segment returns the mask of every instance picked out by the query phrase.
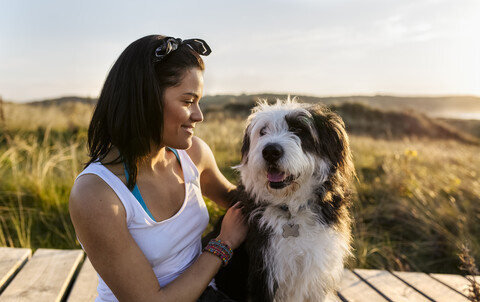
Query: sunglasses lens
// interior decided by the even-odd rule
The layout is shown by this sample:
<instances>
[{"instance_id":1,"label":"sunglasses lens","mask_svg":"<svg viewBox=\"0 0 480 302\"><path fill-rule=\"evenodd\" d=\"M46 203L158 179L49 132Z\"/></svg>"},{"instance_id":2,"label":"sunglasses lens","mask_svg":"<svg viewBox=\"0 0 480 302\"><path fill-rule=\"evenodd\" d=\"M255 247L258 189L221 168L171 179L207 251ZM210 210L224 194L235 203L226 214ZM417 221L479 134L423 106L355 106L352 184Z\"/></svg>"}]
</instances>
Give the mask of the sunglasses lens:
<instances>
[{"instance_id":1,"label":"sunglasses lens","mask_svg":"<svg viewBox=\"0 0 480 302\"><path fill-rule=\"evenodd\" d=\"M177 39L170 37L163 40L161 45L155 49L155 57L154 62L159 62L167 55L171 52L176 50L180 44L186 44L192 49L199 54L204 56L208 56L211 52L210 48L204 40L198 39L191 39L182 41L181 39Z\"/></svg>"},{"instance_id":2,"label":"sunglasses lens","mask_svg":"<svg viewBox=\"0 0 480 302\"><path fill-rule=\"evenodd\" d=\"M203 40L199 39L188 39L190 40L185 40L184 43L186 44L200 55L208 56L211 52L211 50L207 43Z\"/></svg>"},{"instance_id":3,"label":"sunglasses lens","mask_svg":"<svg viewBox=\"0 0 480 302\"><path fill-rule=\"evenodd\" d=\"M161 58L166 55L167 45L168 44L164 41L162 41L162 45L159 46L155 51L155 55L157 58Z\"/></svg>"}]
</instances>

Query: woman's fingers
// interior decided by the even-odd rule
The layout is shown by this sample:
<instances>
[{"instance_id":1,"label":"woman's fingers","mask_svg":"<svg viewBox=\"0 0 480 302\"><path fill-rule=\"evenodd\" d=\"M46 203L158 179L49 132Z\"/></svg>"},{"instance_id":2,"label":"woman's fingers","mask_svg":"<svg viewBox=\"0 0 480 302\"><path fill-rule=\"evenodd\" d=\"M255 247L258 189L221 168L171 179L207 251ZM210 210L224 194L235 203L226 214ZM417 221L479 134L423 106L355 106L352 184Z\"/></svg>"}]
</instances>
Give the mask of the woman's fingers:
<instances>
[{"instance_id":1,"label":"woman's fingers","mask_svg":"<svg viewBox=\"0 0 480 302\"><path fill-rule=\"evenodd\" d=\"M228 242L230 246L234 249L238 247L245 239L248 230L241 208L241 202L238 202L228 209L223 220L220 234L218 238Z\"/></svg>"}]
</instances>

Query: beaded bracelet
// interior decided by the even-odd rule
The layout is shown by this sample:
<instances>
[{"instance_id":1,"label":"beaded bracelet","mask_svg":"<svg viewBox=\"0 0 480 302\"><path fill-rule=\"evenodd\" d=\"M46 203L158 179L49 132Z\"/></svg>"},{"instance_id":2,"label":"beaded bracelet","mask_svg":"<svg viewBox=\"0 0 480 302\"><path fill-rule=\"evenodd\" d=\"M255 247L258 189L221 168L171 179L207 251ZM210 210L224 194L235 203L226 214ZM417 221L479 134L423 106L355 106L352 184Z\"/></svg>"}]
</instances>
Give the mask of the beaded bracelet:
<instances>
[{"instance_id":1,"label":"beaded bracelet","mask_svg":"<svg viewBox=\"0 0 480 302\"><path fill-rule=\"evenodd\" d=\"M204 251L211 253L219 257L222 261L222 266L226 266L228 262L231 258L233 256L233 252L231 248L225 243L222 241L218 239L212 239L208 243L203 250Z\"/></svg>"}]
</instances>

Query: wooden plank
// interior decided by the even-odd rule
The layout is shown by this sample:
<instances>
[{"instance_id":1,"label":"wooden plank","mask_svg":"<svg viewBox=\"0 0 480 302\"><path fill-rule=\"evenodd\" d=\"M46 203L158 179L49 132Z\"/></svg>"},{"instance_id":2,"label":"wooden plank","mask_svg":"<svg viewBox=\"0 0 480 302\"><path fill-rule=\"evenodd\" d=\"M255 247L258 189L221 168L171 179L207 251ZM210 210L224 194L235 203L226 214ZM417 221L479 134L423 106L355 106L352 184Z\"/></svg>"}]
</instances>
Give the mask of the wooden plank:
<instances>
[{"instance_id":1,"label":"wooden plank","mask_svg":"<svg viewBox=\"0 0 480 302\"><path fill-rule=\"evenodd\" d=\"M435 301L456 302L468 302L469 300L464 296L448 287L442 283L434 279L428 275L424 273L410 272L393 272L394 276L395 275Z\"/></svg>"},{"instance_id":2,"label":"wooden plank","mask_svg":"<svg viewBox=\"0 0 480 302\"><path fill-rule=\"evenodd\" d=\"M5 290L0 297L0 302L15 301L58 302L62 299L71 280L84 254L82 250L66 250L38 249Z\"/></svg>"},{"instance_id":3,"label":"wooden plank","mask_svg":"<svg viewBox=\"0 0 480 302\"><path fill-rule=\"evenodd\" d=\"M71 291L68 297L67 302L77 302L94 301L97 295L98 278L97 274L88 258L86 258L83 264L79 274L76 279Z\"/></svg>"},{"instance_id":4,"label":"wooden plank","mask_svg":"<svg viewBox=\"0 0 480 302\"><path fill-rule=\"evenodd\" d=\"M466 278L460 275L446 274L431 274L429 275L436 279L454 289L461 293L465 296L468 296L470 283L469 282Z\"/></svg>"},{"instance_id":5,"label":"wooden plank","mask_svg":"<svg viewBox=\"0 0 480 302\"><path fill-rule=\"evenodd\" d=\"M419 293L414 289L403 282L387 271L381 270L375 270L355 269L354 272L384 295L391 301L431 301Z\"/></svg>"},{"instance_id":6,"label":"wooden plank","mask_svg":"<svg viewBox=\"0 0 480 302\"><path fill-rule=\"evenodd\" d=\"M0 247L0 292L2 291L29 258L31 257L32 253L31 249L23 248L14 248Z\"/></svg>"},{"instance_id":7,"label":"wooden plank","mask_svg":"<svg viewBox=\"0 0 480 302\"><path fill-rule=\"evenodd\" d=\"M472 277L479 286L480 288L480 275L474 275L476 276L470 275L468 277L470 280Z\"/></svg>"},{"instance_id":8,"label":"wooden plank","mask_svg":"<svg viewBox=\"0 0 480 302\"><path fill-rule=\"evenodd\" d=\"M341 283L339 292L339 296L345 300L351 302L383 302L388 301L366 283L364 282L356 275L349 270L345 269L343 278Z\"/></svg>"}]
</instances>

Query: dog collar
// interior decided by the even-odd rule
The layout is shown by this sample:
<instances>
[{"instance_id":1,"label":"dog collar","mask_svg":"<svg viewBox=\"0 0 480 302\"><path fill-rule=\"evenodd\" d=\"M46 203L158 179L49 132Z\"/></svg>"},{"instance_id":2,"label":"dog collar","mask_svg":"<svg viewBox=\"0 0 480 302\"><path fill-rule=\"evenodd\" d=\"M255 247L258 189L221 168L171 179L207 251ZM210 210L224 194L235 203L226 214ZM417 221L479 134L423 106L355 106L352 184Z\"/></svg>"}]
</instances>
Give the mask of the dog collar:
<instances>
[{"instance_id":1,"label":"dog collar","mask_svg":"<svg viewBox=\"0 0 480 302\"><path fill-rule=\"evenodd\" d=\"M280 208L279 209L285 212L288 212L289 214L289 219L291 215L291 213L289 208L287 204L282 204L276 207ZM307 203L299 207L299 211L305 209L313 203L313 200L309 199Z\"/></svg>"}]
</instances>

